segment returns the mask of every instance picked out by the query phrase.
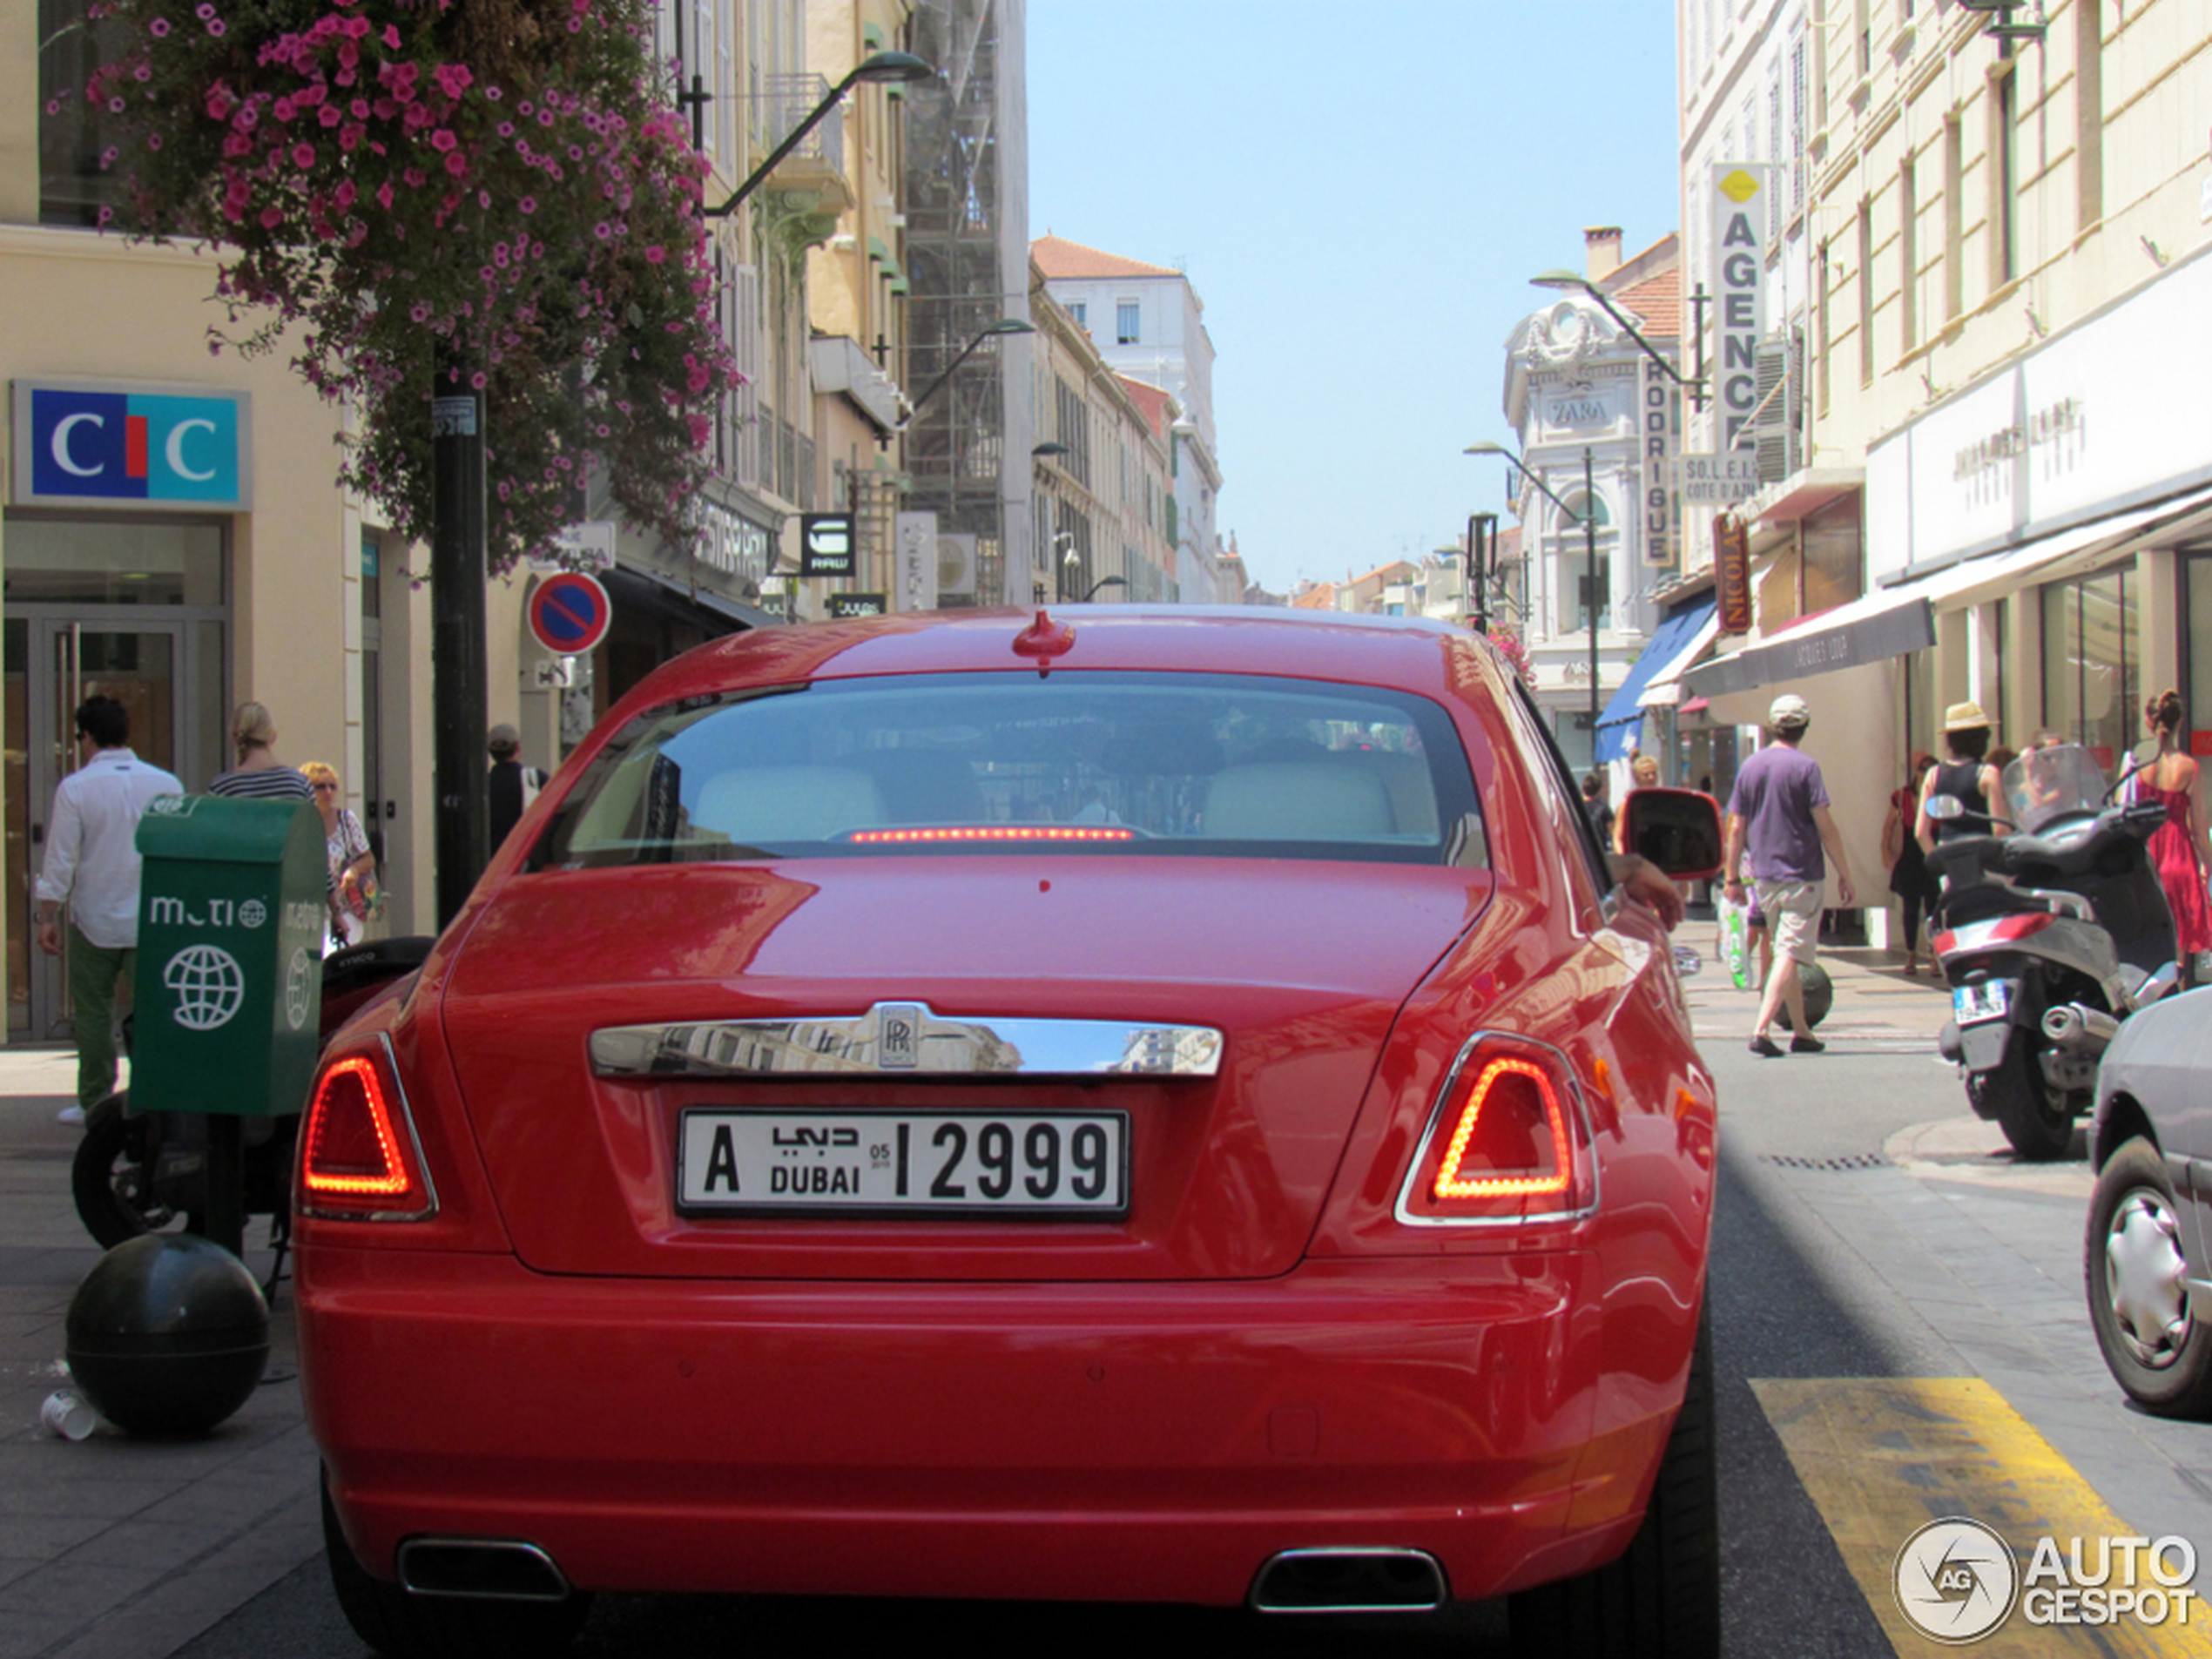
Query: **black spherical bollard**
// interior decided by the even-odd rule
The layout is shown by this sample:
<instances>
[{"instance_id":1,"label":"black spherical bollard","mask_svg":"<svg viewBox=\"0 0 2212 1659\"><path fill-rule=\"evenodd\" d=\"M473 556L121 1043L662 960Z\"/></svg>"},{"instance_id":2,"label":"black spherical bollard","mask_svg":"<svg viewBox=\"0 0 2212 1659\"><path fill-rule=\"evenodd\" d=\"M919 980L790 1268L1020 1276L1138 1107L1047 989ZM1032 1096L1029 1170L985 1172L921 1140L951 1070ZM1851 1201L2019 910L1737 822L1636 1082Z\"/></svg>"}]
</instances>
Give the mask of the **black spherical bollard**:
<instances>
[{"instance_id":1,"label":"black spherical bollard","mask_svg":"<svg viewBox=\"0 0 2212 1659\"><path fill-rule=\"evenodd\" d=\"M1799 975L1804 992L1808 1024L1817 1028L1832 1007L1834 993L1832 980L1824 968L1817 962L1799 965ZM1795 1029L1785 1003L1780 1015L1784 1028Z\"/></svg>"},{"instance_id":2,"label":"black spherical bollard","mask_svg":"<svg viewBox=\"0 0 2212 1659\"><path fill-rule=\"evenodd\" d=\"M66 1355L75 1382L102 1415L134 1435L180 1436L205 1433L233 1413L252 1395L266 1368L269 1349L268 1305L251 1273L235 1256L212 1242L189 1235L149 1234L127 1241L105 1254L72 1297L66 1319Z\"/></svg>"}]
</instances>

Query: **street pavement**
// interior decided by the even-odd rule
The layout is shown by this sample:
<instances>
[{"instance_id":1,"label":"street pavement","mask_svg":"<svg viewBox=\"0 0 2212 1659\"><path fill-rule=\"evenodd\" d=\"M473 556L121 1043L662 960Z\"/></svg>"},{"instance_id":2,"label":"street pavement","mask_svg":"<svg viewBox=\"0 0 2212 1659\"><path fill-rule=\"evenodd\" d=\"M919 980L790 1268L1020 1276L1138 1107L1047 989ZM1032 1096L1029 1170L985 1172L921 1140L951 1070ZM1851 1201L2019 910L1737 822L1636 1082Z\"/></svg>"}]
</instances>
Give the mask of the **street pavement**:
<instances>
[{"instance_id":1,"label":"street pavement","mask_svg":"<svg viewBox=\"0 0 2212 1659\"><path fill-rule=\"evenodd\" d=\"M1755 998L1729 986L1708 922L1689 921L1676 939L1696 961L1684 990L1721 1091L1724 1178L1714 1288L1716 1344L1723 1371L1723 1525L1750 1541L1728 1544L1730 1654L1885 1653L1892 1649L1858 1555L1897 1548L1826 1481L1802 1433L1820 1388L1864 1377L1970 1379L2040 1434L2109 1513L2148 1536L2175 1532L2212 1548L2212 1426L2164 1422L2127 1409L2098 1359L2081 1301L2081 1220L2092 1183L2083 1163L2016 1164L1997 1130L1973 1119L1933 1043L1948 1007L1939 987L1900 974L1880 951L1824 952L1837 988L1823 1057L1759 1062L1743 1052ZM0 1659L225 1659L231 1655L358 1656L320 1582L314 1452L302 1421L288 1293L276 1298L270 1374L238 1415L200 1441L146 1443L105 1427L81 1443L51 1437L37 1421L42 1399L63 1386L64 1320L71 1293L99 1255L75 1217L68 1181L78 1131L55 1120L68 1101L73 1061L65 1052L0 1049ZM1757 1556L1793 1525L1814 1549L1838 1549L1865 1595L1833 1573L1834 1617L1808 1628L1805 1606L1773 1589ZM667 1641L624 1639L625 1624L651 1633L657 1613L603 1608L587 1635L587 1652L675 1651ZM1723 1244L1750 1236L1764 1272L1724 1265ZM1861 1312L1871 1341L1838 1339L1836 1309ZM249 1228L248 1266L266 1277L266 1222ZM2078 1651L2042 1629L2037 1656Z\"/></svg>"}]
</instances>

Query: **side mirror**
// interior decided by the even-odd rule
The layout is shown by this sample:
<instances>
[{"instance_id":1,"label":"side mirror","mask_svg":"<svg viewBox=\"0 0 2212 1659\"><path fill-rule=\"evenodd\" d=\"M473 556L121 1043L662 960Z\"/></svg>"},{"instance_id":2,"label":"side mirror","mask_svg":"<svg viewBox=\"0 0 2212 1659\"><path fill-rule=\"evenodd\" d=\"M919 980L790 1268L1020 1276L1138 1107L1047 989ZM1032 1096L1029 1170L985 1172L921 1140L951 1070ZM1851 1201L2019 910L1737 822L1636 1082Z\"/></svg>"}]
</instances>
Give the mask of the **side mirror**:
<instances>
[{"instance_id":1,"label":"side mirror","mask_svg":"<svg viewBox=\"0 0 2212 1659\"><path fill-rule=\"evenodd\" d=\"M1645 788L1630 791L1622 804L1627 846L1676 880L1709 880L1723 868L1723 831L1720 808L1712 797L1694 790Z\"/></svg>"},{"instance_id":2,"label":"side mirror","mask_svg":"<svg viewBox=\"0 0 2212 1659\"><path fill-rule=\"evenodd\" d=\"M1931 819L1940 821L1950 821L1959 818L1966 811L1963 802L1954 796L1939 794L1931 797L1925 804L1925 810Z\"/></svg>"}]
</instances>

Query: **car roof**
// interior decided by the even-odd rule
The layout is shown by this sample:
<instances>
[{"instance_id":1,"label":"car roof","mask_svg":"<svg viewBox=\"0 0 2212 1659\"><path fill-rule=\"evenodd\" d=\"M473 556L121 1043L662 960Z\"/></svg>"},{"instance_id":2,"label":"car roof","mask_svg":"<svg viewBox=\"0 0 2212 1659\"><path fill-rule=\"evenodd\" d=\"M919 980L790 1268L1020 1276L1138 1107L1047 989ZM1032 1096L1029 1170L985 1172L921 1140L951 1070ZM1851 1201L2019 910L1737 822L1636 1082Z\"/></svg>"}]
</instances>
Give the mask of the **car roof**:
<instances>
[{"instance_id":1,"label":"car roof","mask_svg":"<svg viewBox=\"0 0 2212 1659\"><path fill-rule=\"evenodd\" d=\"M1274 674L1394 687L1436 697L1476 691L1470 679L1495 672L1494 650L1467 631L1430 618L1305 611L1271 607L1120 604L900 613L880 617L794 624L738 633L697 648L654 671L624 700L635 710L700 693L743 686L866 675L1030 669L1042 659L1016 653L1014 641L1043 617L1074 630L1067 650L1042 660L1051 670L1106 669Z\"/></svg>"}]
</instances>

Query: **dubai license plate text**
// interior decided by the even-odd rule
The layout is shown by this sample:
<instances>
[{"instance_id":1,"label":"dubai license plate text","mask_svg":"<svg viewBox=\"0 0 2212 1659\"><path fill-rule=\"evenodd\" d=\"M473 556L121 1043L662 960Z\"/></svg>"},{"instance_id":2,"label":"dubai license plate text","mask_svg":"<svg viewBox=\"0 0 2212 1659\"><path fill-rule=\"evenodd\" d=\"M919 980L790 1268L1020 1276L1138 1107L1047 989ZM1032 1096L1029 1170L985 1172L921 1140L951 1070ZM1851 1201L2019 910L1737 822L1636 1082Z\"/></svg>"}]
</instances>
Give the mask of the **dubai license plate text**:
<instances>
[{"instance_id":1,"label":"dubai license plate text","mask_svg":"<svg viewBox=\"0 0 2212 1659\"><path fill-rule=\"evenodd\" d=\"M920 1113L692 1108L681 1114L677 1179L678 1209L691 1213L823 1211L1113 1217L1128 1210L1128 1119L1124 1113Z\"/></svg>"}]
</instances>

